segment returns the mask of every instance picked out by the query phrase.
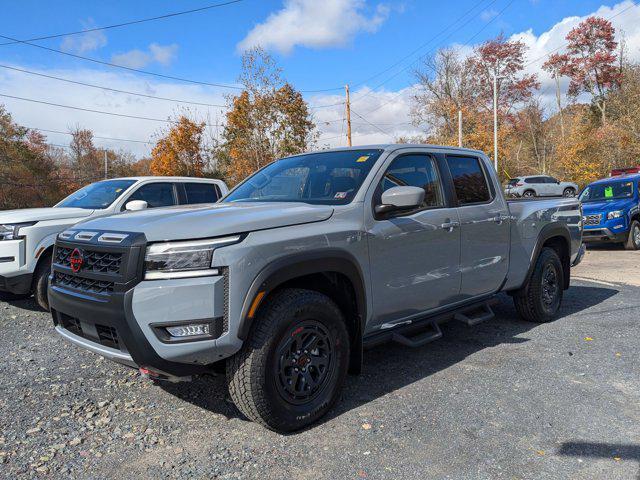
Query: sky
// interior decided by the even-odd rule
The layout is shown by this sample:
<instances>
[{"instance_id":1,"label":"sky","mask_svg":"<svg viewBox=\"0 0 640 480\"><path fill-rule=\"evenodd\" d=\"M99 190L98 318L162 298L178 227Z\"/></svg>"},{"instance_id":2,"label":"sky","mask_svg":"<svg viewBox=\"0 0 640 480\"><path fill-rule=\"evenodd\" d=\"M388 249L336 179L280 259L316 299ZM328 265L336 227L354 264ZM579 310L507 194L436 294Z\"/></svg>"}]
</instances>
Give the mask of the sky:
<instances>
[{"instance_id":1,"label":"sky","mask_svg":"<svg viewBox=\"0 0 640 480\"><path fill-rule=\"evenodd\" d=\"M624 35L629 56L640 61L640 6L631 1L575 0L460 0L447 2L427 0L184 0L180 2L158 1L63 1L44 3L33 0L3 3L3 21L0 27L0 103L24 126L41 129L50 143L68 146L70 129L79 126L94 131L96 146L132 151L137 157L148 155L154 139L170 126L166 120L187 108L191 115L207 123L211 136L219 134L229 96L237 94L242 52L258 44L275 56L285 79L305 95L319 131L318 147L346 145L344 114L344 85L351 85L353 136L354 145L389 142L401 136L416 136L421 131L410 123L411 97L417 91L413 73L424 56L448 45L467 50L500 34L523 41L528 47L527 70L539 74L541 102L552 111L554 103L552 82L540 68L547 54L563 47L566 34L583 19L593 14L611 19L619 35ZM194 9L201 11L75 35L60 35ZM49 39L30 40L55 35Z\"/></svg>"}]
</instances>

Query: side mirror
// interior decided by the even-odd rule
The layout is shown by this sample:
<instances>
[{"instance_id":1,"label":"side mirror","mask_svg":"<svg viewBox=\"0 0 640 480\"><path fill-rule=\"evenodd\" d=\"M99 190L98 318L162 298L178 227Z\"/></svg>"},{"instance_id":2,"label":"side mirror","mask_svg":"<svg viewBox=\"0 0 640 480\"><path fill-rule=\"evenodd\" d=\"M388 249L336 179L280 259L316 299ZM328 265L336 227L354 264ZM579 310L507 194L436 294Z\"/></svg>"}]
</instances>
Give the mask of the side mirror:
<instances>
[{"instance_id":1,"label":"side mirror","mask_svg":"<svg viewBox=\"0 0 640 480\"><path fill-rule=\"evenodd\" d=\"M408 186L391 187L383 193L381 199L381 204L375 207L375 212L378 214L387 214L396 211L410 210L418 208L422 205L425 195L424 189L418 187Z\"/></svg>"},{"instance_id":2,"label":"side mirror","mask_svg":"<svg viewBox=\"0 0 640 480\"><path fill-rule=\"evenodd\" d=\"M140 200L132 200L134 201L129 201L125 206L125 210L130 211L138 211L143 210L148 208L148 204L146 201Z\"/></svg>"}]
</instances>

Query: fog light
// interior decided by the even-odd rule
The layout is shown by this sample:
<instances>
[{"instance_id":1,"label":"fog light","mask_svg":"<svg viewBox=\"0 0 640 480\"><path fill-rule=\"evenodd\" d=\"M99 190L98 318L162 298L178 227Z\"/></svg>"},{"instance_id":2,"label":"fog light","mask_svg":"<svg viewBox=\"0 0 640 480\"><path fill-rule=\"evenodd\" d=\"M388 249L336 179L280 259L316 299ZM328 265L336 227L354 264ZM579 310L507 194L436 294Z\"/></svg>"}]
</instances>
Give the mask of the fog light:
<instances>
[{"instance_id":1,"label":"fog light","mask_svg":"<svg viewBox=\"0 0 640 480\"><path fill-rule=\"evenodd\" d=\"M170 336L176 338L182 338L189 337L210 335L210 324L207 323L203 324L194 324L177 326L165 327Z\"/></svg>"}]
</instances>

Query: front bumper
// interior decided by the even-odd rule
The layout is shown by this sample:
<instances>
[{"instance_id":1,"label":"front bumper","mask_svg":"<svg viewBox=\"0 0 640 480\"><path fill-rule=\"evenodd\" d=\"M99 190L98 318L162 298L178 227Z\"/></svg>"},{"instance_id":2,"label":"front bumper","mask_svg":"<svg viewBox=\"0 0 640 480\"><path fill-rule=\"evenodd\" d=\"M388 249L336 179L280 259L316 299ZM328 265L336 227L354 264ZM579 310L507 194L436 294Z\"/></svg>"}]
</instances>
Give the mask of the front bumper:
<instances>
[{"instance_id":1,"label":"front bumper","mask_svg":"<svg viewBox=\"0 0 640 480\"><path fill-rule=\"evenodd\" d=\"M97 245L83 245L84 252L106 251L123 255L119 273L109 276L82 270L74 274L68 266L59 263L58 248L79 248L78 244L58 240L54 256L53 273L50 278L49 299L54 324L59 334L76 345L130 367L147 369L167 377L185 377L210 371L211 364L230 355L226 340L232 337L228 331L228 277L224 268L220 276L168 280L142 281L142 265L146 241L138 239L138 243L128 248ZM164 326L206 322L211 324L211 335L201 340L175 341L162 334ZM97 293L83 288L92 281L112 279L110 290ZM55 279L62 274L73 279L63 281Z\"/></svg>"},{"instance_id":2,"label":"front bumper","mask_svg":"<svg viewBox=\"0 0 640 480\"><path fill-rule=\"evenodd\" d=\"M9 292L18 295L28 294L31 290L32 287L33 275L31 274L16 275L18 276L8 277L0 276L0 291Z\"/></svg>"},{"instance_id":3,"label":"front bumper","mask_svg":"<svg viewBox=\"0 0 640 480\"><path fill-rule=\"evenodd\" d=\"M602 228L584 228L583 233L583 242L588 243L597 243L601 242L614 243L622 243L627 240L628 232L626 231L613 233L609 228L604 227Z\"/></svg>"}]
</instances>

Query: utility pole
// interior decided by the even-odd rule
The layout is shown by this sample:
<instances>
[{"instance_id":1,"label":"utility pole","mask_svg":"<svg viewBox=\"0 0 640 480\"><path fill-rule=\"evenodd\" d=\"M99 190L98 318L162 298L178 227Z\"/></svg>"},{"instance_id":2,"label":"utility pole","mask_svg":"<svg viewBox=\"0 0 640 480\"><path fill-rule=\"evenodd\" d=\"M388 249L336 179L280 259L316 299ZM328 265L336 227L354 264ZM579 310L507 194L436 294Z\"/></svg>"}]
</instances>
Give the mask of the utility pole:
<instances>
[{"instance_id":1,"label":"utility pole","mask_svg":"<svg viewBox=\"0 0 640 480\"><path fill-rule=\"evenodd\" d=\"M104 153L104 178L107 179L108 179L108 162L107 151L105 148Z\"/></svg>"},{"instance_id":2,"label":"utility pole","mask_svg":"<svg viewBox=\"0 0 640 480\"><path fill-rule=\"evenodd\" d=\"M497 173L498 171L498 122L497 103L498 98L497 85L497 78L498 80L497 72L494 71L493 76L493 105L494 127L494 167Z\"/></svg>"},{"instance_id":3,"label":"utility pole","mask_svg":"<svg viewBox=\"0 0 640 480\"><path fill-rule=\"evenodd\" d=\"M462 111L460 108L458 111L458 145L461 149L462 145Z\"/></svg>"},{"instance_id":4,"label":"utility pole","mask_svg":"<svg viewBox=\"0 0 640 480\"><path fill-rule=\"evenodd\" d=\"M350 102L350 97L349 86L348 83L345 87L346 93L346 112L347 128L347 132L348 146L350 147L352 146L351 125Z\"/></svg>"}]
</instances>

